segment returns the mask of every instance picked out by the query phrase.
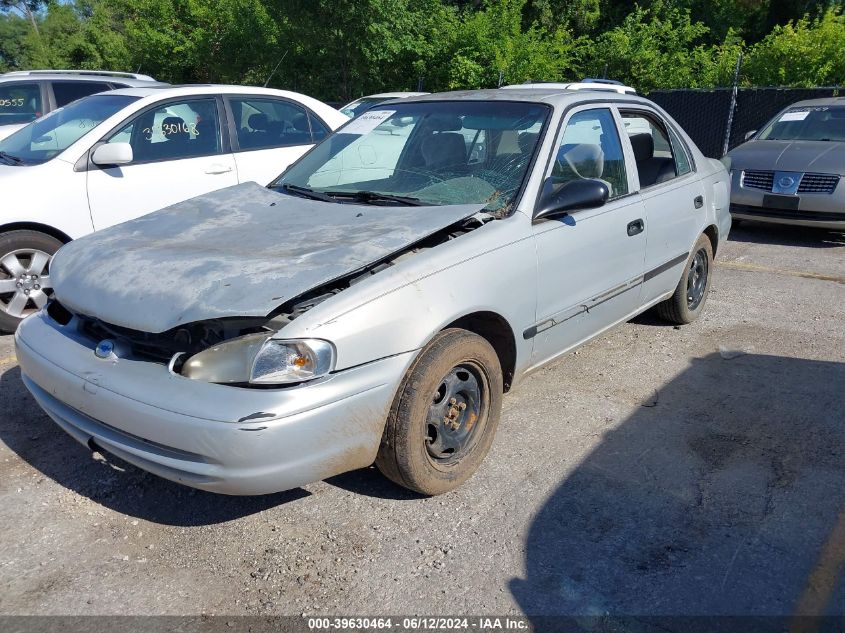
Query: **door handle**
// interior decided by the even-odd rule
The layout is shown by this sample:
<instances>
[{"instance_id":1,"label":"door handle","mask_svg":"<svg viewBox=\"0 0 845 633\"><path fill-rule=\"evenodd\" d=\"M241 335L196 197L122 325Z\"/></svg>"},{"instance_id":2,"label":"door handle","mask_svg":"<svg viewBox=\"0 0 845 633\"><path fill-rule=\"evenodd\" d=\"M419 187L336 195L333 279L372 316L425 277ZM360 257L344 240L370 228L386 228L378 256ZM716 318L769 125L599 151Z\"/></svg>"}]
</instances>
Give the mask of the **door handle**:
<instances>
[{"instance_id":1,"label":"door handle","mask_svg":"<svg viewBox=\"0 0 845 633\"><path fill-rule=\"evenodd\" d=\"M233 167L219 164L213 164L206 168L205 173L211 175L216 175L228 173L232 171L232 168Z\"/></svg>"},{"instance_id":2,"label":"door handle","mask_svg":"<svg viewBox=\"0 0 845 633\"><path fill-rule=\"evenodd\" d=\"M700 195L695 197L693 201L695 209L699 209L703 207L704 203L703 196Z\"/></svg>"},{"instance_id":3,"label":"door handle","mask_svg":"<svg viewBox=\"0 0 845 633\"><path fill-rule=\"evenodd\" d=\"M627 224L627 236L634 236L638 234L643 232L644 228L644 222L642 219L638 219L631 222Z\"/></svg>"}]
</instances>

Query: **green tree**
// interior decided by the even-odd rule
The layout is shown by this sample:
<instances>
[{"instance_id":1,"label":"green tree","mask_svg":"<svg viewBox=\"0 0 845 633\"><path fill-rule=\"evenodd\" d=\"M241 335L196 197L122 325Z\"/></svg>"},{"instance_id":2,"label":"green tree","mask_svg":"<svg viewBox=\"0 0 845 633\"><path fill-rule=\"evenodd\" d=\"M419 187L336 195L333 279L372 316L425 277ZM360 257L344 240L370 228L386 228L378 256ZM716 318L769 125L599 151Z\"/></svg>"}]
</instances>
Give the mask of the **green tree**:
<instances>
[{"instance_id":1,"label":"green tree","mask_svg":"<svg viewBox=\"0 0 845 633\"><path fill-rule=\"evenodd\" d=\"M28 62L28 58L25 44L26 36L31 27L24 18L14 15L0 15L0 73L25 68Z\"/></svg>"},{"instance_id":2,"label":"green tree","mask_svg":"<svg viewBox=\"0 0 845 633\"><path fill-rule=\"evenodd\" d=\"M271 18L266 4L260 0L108 0L108 7L123 23L133 65L168 81L180 83L193 82L225 82L238 83L257 79L257 71L267 66L265 51L276 47L278 27Z\"/></svg>"},{"instance_id":3,"label":"green tree","mask_svg":"<svg viewBox=\"0 0 845 633\"><path fill-rule=\"evenodd\" d=\"M710 46L704 44L710 29L702 23L693 21L689 12L661 2L655 2L648 8L636 6L620 25L604 33L597 39L590 65L593 73L603 73L605 66L609 76L627 82L644 93L656 88L707 87L730 84L730 72L742 45L731 32L722 45Z\"/></svg>"},{"instance_id":4,"label":"green tree","mask_svg":"<svg viewBox=\"0 0 845 633\"><path fill-rule=\"evenodd\" d=\"M809 87L824 85L842 85L845 81L845 18L839 9L830 9L815 19L807 16L782 26L777 26L761 41L751 47L747 54L743 69L744 82L750 85L768 85Z\"/></svg>"},{"instance_id":5,"label":"green tree","mask_svg":"<svg viewBox=\"0 0 845 633\"><path fill-rule=\"evenodd\" d=\"M501 79L502 83L519 83L528 80L562 80L579 74L587 43L584 38L574 38L568 29L560 27L551 32L534 23L525 29L522 18L526 0L488 0L481 11L464 13L456 48L451 57L448 88L465 88L496 87Z\"/></svg>"}]
</instances>

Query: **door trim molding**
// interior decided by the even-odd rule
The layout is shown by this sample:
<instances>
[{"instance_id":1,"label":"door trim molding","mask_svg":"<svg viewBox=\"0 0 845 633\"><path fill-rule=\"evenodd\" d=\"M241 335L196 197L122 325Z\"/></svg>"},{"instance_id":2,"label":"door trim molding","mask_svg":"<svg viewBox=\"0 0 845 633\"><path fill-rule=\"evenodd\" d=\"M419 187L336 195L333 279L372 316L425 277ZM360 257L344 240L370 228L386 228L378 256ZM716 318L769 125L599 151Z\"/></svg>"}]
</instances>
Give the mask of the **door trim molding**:
<instances>
[{"instance_id":1,"label":"door trim molding","mask_svg":"<svg viewBox=\"0 0 845 633\"><path fill-rule=\"evenodd\" d=\"M667 271L681 263L685 262L689 256L689 252L686 252L650 270L643 275L643 282L647 281Z\"/></svg>"}]
</instances>

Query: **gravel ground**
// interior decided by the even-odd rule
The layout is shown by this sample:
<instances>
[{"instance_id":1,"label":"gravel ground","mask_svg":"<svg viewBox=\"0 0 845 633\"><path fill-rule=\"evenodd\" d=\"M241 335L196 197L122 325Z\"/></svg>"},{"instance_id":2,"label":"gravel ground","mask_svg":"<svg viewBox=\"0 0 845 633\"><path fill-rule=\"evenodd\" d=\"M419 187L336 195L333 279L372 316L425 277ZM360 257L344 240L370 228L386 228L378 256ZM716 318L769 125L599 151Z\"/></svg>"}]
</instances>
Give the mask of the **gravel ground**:
<instances>
[{"instance_id":1,"label":"gravel ground","mask_svg":"<svg viewBox=\"0 0 845 633\"><path fill-rule=\"evenodd\" d=\"M0 614L591 614L845 614L845 459L845 324L845 235L746 224L736 229L721 253L704 318L678 330L645 314L533 376L505 398L503 419L492 452L477 475L459 490L437 498L420 498L386 482L374 468L350 473L289 492L258 498L230 498L189 490L85 450L52 424L22 387L10 336L0 340Z\"/></svg>"}]
</instances>

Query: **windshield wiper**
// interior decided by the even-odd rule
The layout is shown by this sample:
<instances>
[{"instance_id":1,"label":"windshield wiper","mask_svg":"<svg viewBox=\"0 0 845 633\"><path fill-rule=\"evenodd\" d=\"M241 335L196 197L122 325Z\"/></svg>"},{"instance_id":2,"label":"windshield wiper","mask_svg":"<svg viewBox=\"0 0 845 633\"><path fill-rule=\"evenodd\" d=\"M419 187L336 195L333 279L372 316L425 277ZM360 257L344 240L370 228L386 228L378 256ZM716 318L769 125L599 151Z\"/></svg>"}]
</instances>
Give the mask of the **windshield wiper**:
<instances>
[{"instance_id":1,"label":"windshield wiper","mask_svg":"<svg viewBox=\"0 0 845 633\"><path fill-rule=\"evenodd\" d=\"M323 193L304 187L286 183L281 186L281 190L303 197L315 200L318 200L326 202L336 202L333 198Z\"/></svg>"},{"instance_id":2,"label":"windshield wiper","mask_svg":"<svg viewBox=\"0 0 845 633\"><path fill-rule=\"evenodd\" d=\"M2 151L0 151L0 159L5 160L8 164L13 165L21 165L25 162L20 158Z\"/></svg>"},{"instance_id":3,"label":"windshield wiper","mask_svg":"<svg viewBox=\"0 0 845 633\"><path fill-rule=\"evenodd\" d=\"M419 198L395 195L364 190L352 192L332 191L326 193L333 197L349 198L357 202L368 204L376 204L380 202L392 202L407 206L429 206L429 203L423 202Z\"/></svg>"}]
</instances>

